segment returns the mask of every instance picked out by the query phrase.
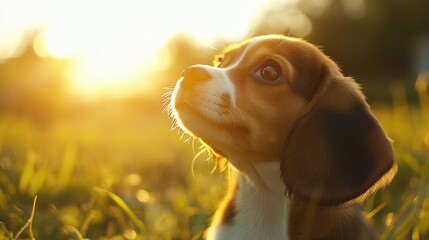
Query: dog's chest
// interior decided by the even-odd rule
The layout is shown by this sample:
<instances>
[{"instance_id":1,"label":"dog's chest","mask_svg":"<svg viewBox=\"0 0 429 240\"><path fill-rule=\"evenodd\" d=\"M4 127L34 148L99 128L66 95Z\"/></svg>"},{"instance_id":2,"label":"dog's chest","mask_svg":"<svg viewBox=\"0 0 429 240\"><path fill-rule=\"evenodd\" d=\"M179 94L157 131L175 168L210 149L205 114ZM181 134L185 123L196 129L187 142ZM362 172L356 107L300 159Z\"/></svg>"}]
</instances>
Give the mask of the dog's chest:
<instances>
[{"instance_id":1,"label":"dog's chest","mask_svg":"<svg viewBox=\"0 0 429 240\"><path fill-rule=\"evenodd\" d=\"M265 175L272 179L268 179L259 185L250 184L246 178L238 176L238 188L233 199L234 203L227 206L235 208L235 215L228 224L212 225L208 231L208 240L227 239L233 239L238 240L245 239L249 240L254 239L288 239L287 227L288 223L290 200L285 197L282 182L278 185L274 184L274 188L267 188L265 184L271 181L280 181L280 179L276 174L274 177L270 175ZM217 210L226 212L230 209L221 209Z\"/></svg>"}]
</instances>

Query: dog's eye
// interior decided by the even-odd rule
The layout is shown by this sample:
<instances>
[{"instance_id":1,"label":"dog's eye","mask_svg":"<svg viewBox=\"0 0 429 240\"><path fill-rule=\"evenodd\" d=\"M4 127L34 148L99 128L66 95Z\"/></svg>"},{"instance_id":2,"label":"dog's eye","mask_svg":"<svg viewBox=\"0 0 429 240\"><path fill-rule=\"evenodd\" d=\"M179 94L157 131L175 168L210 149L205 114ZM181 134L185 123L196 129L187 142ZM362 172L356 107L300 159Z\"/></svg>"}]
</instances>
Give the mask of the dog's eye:
<instances>
[{"instance_id":1,"label":"dog's eye","mask_svg":"<svg viewBox=\"0 0 429 240\"><path fill-rule=\"evenodd\" d=\"M218 68L221 66L223 59L223 57L221 56L216 56L214 61L214 65L217 69Z\"/></svg>"},{"instance_id":2,"label":"dog's eye","mask_svg":"<svg viewBox=\"0 0 429 240\"><path fill-rule=\"evenodd\" d=\"M282 69L279 63L274 60L270 59L264 62L259 69L258 74L258 76L262 78L264 80L270 82L275 82L279 81L282 77Z\"/></svg>"}]
</instances>

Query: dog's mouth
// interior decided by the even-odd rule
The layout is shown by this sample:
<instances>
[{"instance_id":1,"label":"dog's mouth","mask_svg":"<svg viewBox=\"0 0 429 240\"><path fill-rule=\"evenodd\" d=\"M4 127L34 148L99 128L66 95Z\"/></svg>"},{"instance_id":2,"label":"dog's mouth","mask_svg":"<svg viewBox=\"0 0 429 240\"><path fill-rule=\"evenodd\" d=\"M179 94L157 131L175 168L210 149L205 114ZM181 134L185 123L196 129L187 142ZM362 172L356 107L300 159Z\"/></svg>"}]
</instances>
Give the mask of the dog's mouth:
<instances>
[{"instance_id":1,"label":"dog's mouth","mask_svg":"<svg viewBox=\"0 0 429 240\"><path fill-rule=\"evenodd\" d=\"M211 108L203 105L196 106L185 101L177 99L175 105L175 118L179 118L186 128L187 126L193 123L188 123L187 119L197 120L199 124L217 128L230 131L235 131L244 132L248 131L248 127L240 123L234 118L232 110L224 108L220 106L217 107L215 106Z\"/></svg>"},{"instance_id":2,"label":"dog's mouth","mask_svg":"<svg viewBox=\"0 0 429 240\"><path fill-rule=\"evenodd\" d=\"M221 104L217 104L212 101L197 99L193 96L190 100L184 97L183 91L186 91L177 86L180 89L176 89L172 99L172 105L174 117L178 122L181 128L186 131L203 138L203 136L208 130L225 131L236 134L238 133L243 134L249 132L249 127L245 125L240 116L234 109Z\"/></svg>"}]
</instances>

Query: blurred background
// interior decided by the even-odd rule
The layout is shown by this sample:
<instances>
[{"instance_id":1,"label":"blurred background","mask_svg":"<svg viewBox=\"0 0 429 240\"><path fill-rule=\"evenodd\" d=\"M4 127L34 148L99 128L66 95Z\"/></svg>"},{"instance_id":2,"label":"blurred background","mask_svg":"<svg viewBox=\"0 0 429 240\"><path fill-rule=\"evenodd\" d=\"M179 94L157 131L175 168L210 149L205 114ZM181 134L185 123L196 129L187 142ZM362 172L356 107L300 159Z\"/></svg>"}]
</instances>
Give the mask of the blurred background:
<instances>
[{"instance_id":1,"label":"blurred background","mask_svg":"<svg viewBox=\"0 0 429 240\"><path fill-rule=\"evenodd\" d=\"M394 142L399 171L391 186L368 200L365 205L369 218L385 239L429 239L428 193L429 187L429 0L234 0L202 1L198 0L110 1L0 0L0 239L201 239L212 214L228 188L229 169L214 172L214 162L201 151L198 141L188 140L170 129L173 123L163 111L163 94L173 87L184 67L195 63L211 64L213 56L229 44L260 34L277 33L304 38L319 46L340 65L345 75L354 77L362 86L376 116Z\"/></svg>"}]
</instances>

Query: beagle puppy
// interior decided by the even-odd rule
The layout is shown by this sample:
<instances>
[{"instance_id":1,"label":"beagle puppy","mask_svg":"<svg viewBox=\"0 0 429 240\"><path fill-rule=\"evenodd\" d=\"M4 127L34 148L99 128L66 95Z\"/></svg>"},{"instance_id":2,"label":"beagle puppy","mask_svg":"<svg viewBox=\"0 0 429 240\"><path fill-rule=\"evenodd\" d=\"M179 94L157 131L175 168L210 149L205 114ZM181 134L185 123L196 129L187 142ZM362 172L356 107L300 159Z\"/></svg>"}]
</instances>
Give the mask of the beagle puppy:
<instances>
[{"instance_id":1,"label":"beagle puppy","mask_svg":"<svg viewBox=\"0 0 429 240\"><path fill-rule=\"evenodd\" d=\"M229 240L270 239L377 239L379 235L368 225L361 208L362 201L374 192L390 183L397 170L391 142L371 112L358 85L352 78L344 76L334 61L313 45L301 39L277 35L255 37L228 47L215 58L214 66L196 65L185 68L173 91L171 105L174 117L184 131L201 140L216 153L226 158L235 171L235 184L216 212L206 235L209 240L225 239Z\"/></svg>"}]
</instances>

